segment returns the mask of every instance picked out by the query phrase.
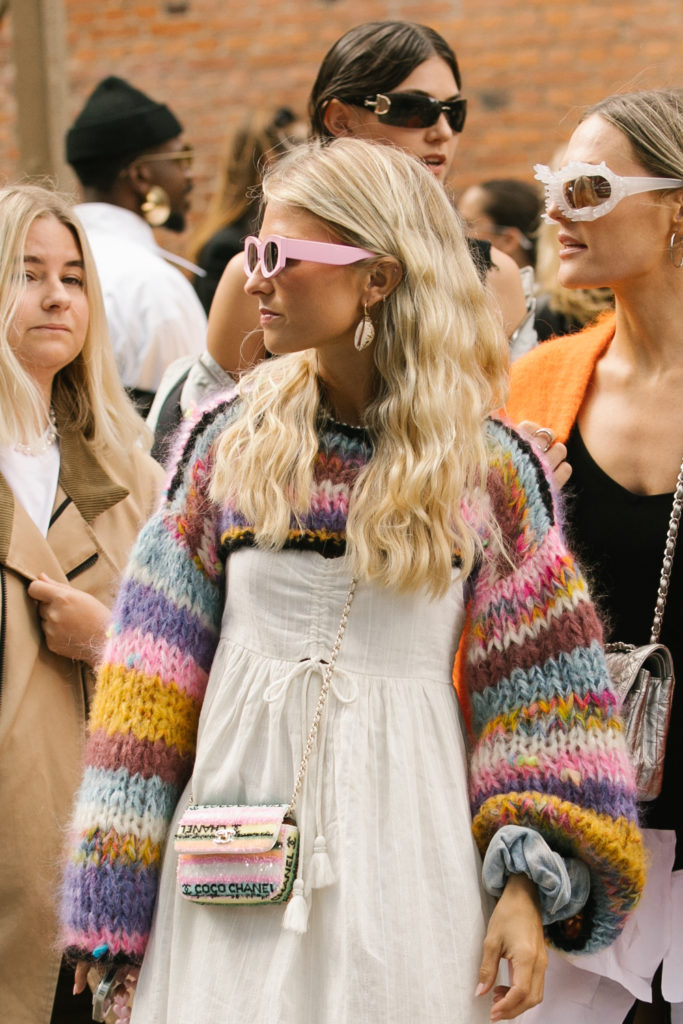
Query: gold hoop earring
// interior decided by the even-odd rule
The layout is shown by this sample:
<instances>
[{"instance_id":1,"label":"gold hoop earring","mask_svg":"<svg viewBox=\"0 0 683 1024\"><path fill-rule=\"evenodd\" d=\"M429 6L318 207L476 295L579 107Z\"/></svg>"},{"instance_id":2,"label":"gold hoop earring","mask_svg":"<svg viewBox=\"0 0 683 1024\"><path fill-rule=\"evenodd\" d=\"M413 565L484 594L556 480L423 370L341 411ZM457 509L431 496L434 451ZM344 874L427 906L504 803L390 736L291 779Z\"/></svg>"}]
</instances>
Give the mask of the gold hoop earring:
<instances>
[{"instance_id":1,"label":"gold hoop earring","mask_svg":"<svg viewBox=\"0 0 683 1024\"><path fill-rule=\"evenodd\" d=\"M683 268L683 236L679 239L679 243L681 246L681 255L678 262L675 261L674 254L677 237L676 232L673 232L670 239L669 250L670 260L673 266L678 269Z\"/></svg>"},{"instance_id":2,"label":"gold hoop earring","mask_svg":"<svg viewBox=\"0 0 683 1024\"><path fill-rule=\"evenodd\" d=\"M162 187L156 185L151 187L147 193L141 207L142 216L151 227L159 227L164 225L167 221L171 213L171 207L169 195Z\"/></svg>"},{"instance_id":3,"label":"gold hoop earring","mask_svg":"<svg viewBox=\"0 0 683 1024\"><path fill-rule=\"evenodd\" d=\"M354 345L357 351L361 351L370 345L373 341L375 337L375 329L367 310L367 304L364 304L364 314L357 326L354 337Z\"/></svg>"}]
</instances>

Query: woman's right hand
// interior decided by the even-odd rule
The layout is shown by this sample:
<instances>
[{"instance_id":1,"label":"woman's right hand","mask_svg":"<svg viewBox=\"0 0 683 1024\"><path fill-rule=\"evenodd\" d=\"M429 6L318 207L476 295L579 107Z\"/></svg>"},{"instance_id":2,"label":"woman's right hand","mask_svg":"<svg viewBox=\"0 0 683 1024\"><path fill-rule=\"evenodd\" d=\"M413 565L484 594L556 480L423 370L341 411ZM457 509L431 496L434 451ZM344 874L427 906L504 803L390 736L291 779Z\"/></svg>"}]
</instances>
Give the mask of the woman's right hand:
<instances>
[{"instance_id":1,"label":"woman's right hand","mask_svg":"<svg viewBox=\"0 0 683 1024\"><path fill-rule=\"evenodd\" d=\"M550 466L555 487L559 490L568 482L572 472L572 466L566 461L567 450L564 444L555 440L554 432L548 428L531 421L521 421L517 426L517 430L525 436L543 456L545 460Z\"/></svg>"},{"instance_id":2,"label":"woman's right hand","mask_svg":"<svg viewBox=\"0 0 683 1024\"><path fill-rule=\"evenodd\" d=\"M104 641L111 616L110 610L95 597L67 583L59 583L42 572L38 578L29 584L28 594L37 604L43 633L47 647L56 654L76 660L84 661L92 667L96 666Z\"/></svg>"}]
</instances>

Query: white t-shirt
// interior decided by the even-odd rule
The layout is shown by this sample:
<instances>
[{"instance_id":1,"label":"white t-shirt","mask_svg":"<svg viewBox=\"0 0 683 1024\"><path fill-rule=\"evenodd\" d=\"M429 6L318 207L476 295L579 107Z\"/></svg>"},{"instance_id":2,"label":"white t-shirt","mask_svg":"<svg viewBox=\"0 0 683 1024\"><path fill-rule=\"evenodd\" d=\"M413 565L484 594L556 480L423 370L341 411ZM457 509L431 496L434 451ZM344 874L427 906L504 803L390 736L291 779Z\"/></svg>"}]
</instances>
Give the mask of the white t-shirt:
<instances>
[{"instance_id":1,"label":"white t-shirt","mask_svg":"<svg viewBox=\"0 0 683 1024\"><path fill-rule=\"evenodd\" d=\"M0 471L9 485L15 497L21 504L43 535L47 536L58 484L60 465L59 443L56 441L40 455L27 455L7 446L0 447Z\"/></svg>"},{"instance_id":2,"label":"white t-shirt","mask_svg":"<svg viewBox=\"0 0 683 1024\"><path fill-rule=\"evenodd\" d=\"M112 344L121 379L125 386L155 392L165 369L180 356L198 356L205 349L207 321L203 308L191 284L183 274L165 258L164 250L157 245L152 230L142 218L131 211L106 203L84 203L74 208L83 225L92 249L101 283Z\"/></svg>"}]
</instances>

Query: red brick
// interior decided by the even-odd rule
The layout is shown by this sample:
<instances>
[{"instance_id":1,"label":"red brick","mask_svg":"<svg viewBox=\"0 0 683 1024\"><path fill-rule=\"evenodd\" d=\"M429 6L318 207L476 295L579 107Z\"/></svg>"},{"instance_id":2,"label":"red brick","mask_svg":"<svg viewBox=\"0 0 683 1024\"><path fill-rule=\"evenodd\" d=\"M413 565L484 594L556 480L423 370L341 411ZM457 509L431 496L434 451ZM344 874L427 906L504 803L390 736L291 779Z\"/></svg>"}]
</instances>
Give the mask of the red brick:
<instances>
[{"instance_id":1,"label":"red brick","mask_svg":"<svg viewBox=\"0 0 683 1024\"><path fill-rule=\"evenodd\" d=\"M458 153L457 187L485 176L511 174L529 179L532 162L546 158L571 133L581 108L616 89L676 83L680 80L680 0L649 0L647 6L626 0L616 7L612 0L569 5L547 0L482 0L477 4L439 0L374 0L346 0L342 3L258 0L189 0L186 14L168 14L163 0L64 0L68 52L69 112L75 113L97 81L110 72L119 74L175 109L198 151L192 221L199 219L211 192L227 138L251 108L272 108L285 103L303 112L320 59L337 37L349 28L370 18L403 18L433 25L456 47L471 105L471 118ZM7 98L0 113L3 171L11 177L18 165L9 42L11 15L0 23L0 77ZM498 91L508 103L501 110L485 110L483 95ZM173 247L182 247L183 240L171 235Z\"/></svg>"}]
</instances>

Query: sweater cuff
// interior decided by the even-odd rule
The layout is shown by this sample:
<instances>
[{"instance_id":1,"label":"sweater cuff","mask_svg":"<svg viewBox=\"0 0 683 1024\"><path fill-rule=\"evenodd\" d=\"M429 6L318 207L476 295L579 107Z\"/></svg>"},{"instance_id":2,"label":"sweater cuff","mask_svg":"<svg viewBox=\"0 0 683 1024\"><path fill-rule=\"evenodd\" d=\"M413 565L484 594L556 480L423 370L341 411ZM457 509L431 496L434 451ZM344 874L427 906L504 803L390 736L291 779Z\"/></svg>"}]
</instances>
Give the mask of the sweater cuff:
<instances>
[{"instance_id":1,"label":"sweater cuff","mask_svg":"<svg viewBox=\"0 0 683 1024\"><path fill-rule=\"evenodd\" d=\"M541 834L530 828L506 824L492 838L484 858L482 876L483 885L487 892L498 899L501 895L510 874L523 874L530 878L537 886L541 903L542 921L546 925L574 916L586 903L590 889L590 875L587 866L577 858L565 858L552 851Z\"/></svg>"}]
</instances>

